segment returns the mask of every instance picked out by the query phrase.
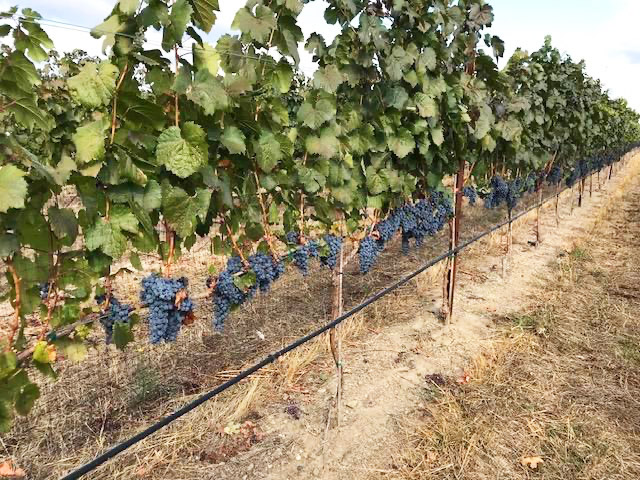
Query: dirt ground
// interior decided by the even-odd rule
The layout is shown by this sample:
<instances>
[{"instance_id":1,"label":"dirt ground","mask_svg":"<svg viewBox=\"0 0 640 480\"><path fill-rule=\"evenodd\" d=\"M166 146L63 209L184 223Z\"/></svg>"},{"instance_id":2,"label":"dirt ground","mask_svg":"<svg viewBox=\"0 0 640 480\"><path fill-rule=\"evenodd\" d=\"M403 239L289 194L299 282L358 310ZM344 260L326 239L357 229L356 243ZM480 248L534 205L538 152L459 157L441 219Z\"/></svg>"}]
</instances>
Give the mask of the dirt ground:
<instances>
[{"instance_id":1,"label":"dirt ground","mask_svg":"<svg viewBox=\"0 0 640 480\"><path fill-rule=\"evenodd\" d=\"M514 228L514 250L504 266L504 236L501 232L465 251L462 258L453 325L444 326L439 318L441 267L431 269L410 284L367 309L341 327L344 376L340 407L335 406L336 379L324 339L302 348L122 454L86 478L195 479L292 479L296 478L359 479L387 476L398 478L486 478L481 476L464 476L479 436L456 445L466 456L453 459L431 452L432 444L420 439L426 417L434 418L443 401L474 385L478 358L504 340L505 319L521 318L535 296L548 291L557 297L558 261L571 257L577 246L588 239L608 207L622 202L618 193L639 190L629 179L640 170L639 155L599 191L596 184L580 209L570 207L576 200L569 192L561 197L558 227L552 201L541 213L542 244L532 246L534 215L525 216ZM273 301L258 299L233 318L224 335L208 334L207 307L200 313L206 320L182 336L177 345L155 348L139 345L124 355L96 344L97 355L88 363L68 367L57 383L46 388L46 402L1 441L0 448L33 478L56 478L236 373L243 366L327 320L330 296L321 293L331 281L328 274L307 278L292 273L277 286ZM400 260L396 254L382 260L375 275L366 278L346 272L346 306L351 307L442 249L445 239L441 235L428 248ZM183 268L200 276L210 262L207 248L202 247ZM139 274L117 284L122 296L130 295ZM470 216L468 237L487 226ZM194 287L195 298L204 299L204 288ZM482 211L476 214L490 224L499 218L489 218Z\"/></svg>"}]
</instances>

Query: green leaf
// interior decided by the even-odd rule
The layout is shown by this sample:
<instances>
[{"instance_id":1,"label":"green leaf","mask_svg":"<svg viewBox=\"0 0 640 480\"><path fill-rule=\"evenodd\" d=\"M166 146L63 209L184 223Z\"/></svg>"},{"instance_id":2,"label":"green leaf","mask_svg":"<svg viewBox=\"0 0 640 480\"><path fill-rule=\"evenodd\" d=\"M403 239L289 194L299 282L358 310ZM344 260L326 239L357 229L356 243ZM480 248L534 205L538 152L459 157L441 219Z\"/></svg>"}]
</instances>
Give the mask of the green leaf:
<instances>
[{"instance_id":1,"label":"green leaf","mask_svg":"<svg viewBox=\"0 0 640 480\"><path fill-rule=\"evenodd\" d=\"M283 154L280 142L272 132L268 131L264 131L260 136L257 142L256 149L257 162L261 169L266 173L271 172L277 165L279 161L283 158Z\"/></svg>"},{"instance_id":2,"label":"green leaf","mask_svg":"<svg viewBox=\"0 0 640 480\"><path fill-rule=\"evenodd\" d=\"M11 351L3 351L0 355L0 380L1 380L12 374L17 367L17 359L15 353Z\"/></svg>"},{"instance_id":3,"label":"green leaf","mask_svg":"<svg viewBox=\"0 0 640 480\"><path fill-rule=\"evenodd\" d=\"M192 48L193 50L194 66L197 71L205 70L214 77L218 75L220 64L220 55L212 45L205 43L201 45L194 43Z\"/></svg>"},{"instance_id":4,"label":"green leaf","mask_svg":"<svg viewBox=\"0 0 640 480\"><path fill-rule=\"evenodd\" d=\"M12 104L7 107L7 111L11 112L14 116L17 122L30 129L37 127L43 130L48 131L54 127L54 121L52 116L40 108L32 98L25 97L18 99L14 99Z\"/></svg>"},{"instance_id":5,"label":"green leaf","mask_svg":"<svg viewBox=\"0 0 640 480\"><path fill-rule=\"evenodd\" d=\"M78 232L78 225L76 217L74 213L71 209L66 208L50 207L48 210L48 216L51 229L58 239L67 239L70 244L72 244L77 236Z\"/></svg>"},{"instance_id":6,"label":"green leaf","mask_svg":"<svg viewBox=\"0 0 640 480\"><path fill-rule=\"evenodd\" d=\"M399 110L403 109L409 98L408 94L405 89L399 86L395 86L386 90L384 99L386 104L390 106Z\"/></svg>"},{"instance_id":7,"label":"green leaf","mask_svg":"<svg viewBox=\"0 0 640 480\"><path fill-rule=\"evenodd\" d=\"M150 212L156 209L160 208L161 204L162 196L162 190L159 184L154 180L150 180L145 187L145 190L143 198L142 205L146 212Z\"/></svg>"},{"instance_id":8,"label":"green leaf","mask_svg":"<svg viewBox=\"0 0 640 480\"><path fill-rule=\"evenodd\" d=\"M139 271L143 271L143 267L139 256L136 252L132 252L130 255L129 260L131 264L135 269Z\"/></svg>"},{"instance_id":9,"label":"green leaf","mask_svg":"<svg viewBox=\"0 0 640 480\"><path fill-rule=\"evenodd\" d=\"M419 112L420 116L425 118L434 117L438 116L438 105L436 101L431 97L425 94L421 93L417 93L414 98Z\"/></svg>"},{"instance_id":10,"label":"green leaf","mask_svg":"<svg viewBox=\"0 0 640 480\"><path fill-rule=\"evenodd\" d=\"M227 93L219 80L211 75L207 70L202 70L197 73L193 84L186 89L187 98L203 108L205 114L212 115L217 111L226 110L229 106L229 98Z\"/></svg>"},{"instance_id":11,"label":"green leaf","mask_svg":"<svg viewBox=\"0 0 640 480\"><path fill-rule=\"evenodd\" d=\"M313 85L315 88L323 90L329 93L335 93L340 85L345 81L344 75L339 70L337 66L333 65L329 65L317 70L314 75L313 81Z\"/></svg>"},{"instance_id":12,"label":"green leaf","mask_svg":"<svg viewBox=\"0 0 640 480\"><path fill-rule=\"evenodd\" d=\"M287 93L290 89L294 74L291 66L285 63L279 63L274 72L273 78L273 82L280 93L283 94Z\"/></svg>"},{"instance_id":13,"label":"green leaf","mask_svg":"<svg viewBox=\"0 0 640 480\"><path fill-rule=\"evenodd\" d=\"M297 117L299 121L308 127L314 130L318 128L325 123L330 121L335 118L337 112L335 103L324 99L319 101L314 105L308 102L303 103L298 111Z\"/></svg>"},{"instance_id":14,"label":"green leaf","mask_svg":"<svg viewBox=\"0 0 640 480\"><path fill-rule=\"evenodd\" d=\"M234 275L233 281L236 287L242 291L247 291L256 284L257 279L254 271L250 270L240 275Z\"/></svg>"},{"instance_id":15,"label":"green leaf","mask_svg":"<svg viewBox=\"0 0 640 480\"><path fill-rule=\"evenodd\" d=\"M113 333L112 338L113 342L119 350L124 350L126 346L130 343L134 341L134 337L133 333L131 329L131 325L121 322L115 322L113 326Z\"/></svg>"},{"instance_id":16,"label":"green leaf","mask_svg":"<svg viewBox=\"0 0 640 480\"><path fill-rule=\"evenodd\" d=\"M437 61L436 52L432 49L427 47L419 56L417 62L416 68L419 73L425 73L427 70L431 71L435 71L437 65Z\"/></svg>"},{"instance_id":17,"label":"green leaf","mask_svg":"<svg viewBox=\"0 0 640 480\"><path fill-rule=\"evenodd\" d=\"M112 208L109 221L111 225L120 230L123 230L135 234L139 231L138 227L139 223L135 214L126 207L122 205L117 205Z\"/></svg>"},{"instance_id":18,"label":"green leaf","mask_svg":"<svg viewBox=\"0 0 640 480\"><path fill-rule=\"evenodd\" d=\"M13 165L0 166L0 213L5 213L12 208L23 208L25 204L24 202L27 195L27 183L24 179L25 173Z\"/></svg>"},{"instance_id":19,"label":"green leaf","mask_svg":"<svg viewBox=\"0 0 640 480\"><path fill-rule=\"evenodd\" d=\"M219 4L218 0L190 0L190 3L193 8L193 18L198 28L208 33L210 32L216 20L216 16L215 12L219 10Z\"/></svg>"},{"instance_id":20,"label":"green leaf","mask_svg":"<svg viewBox=\"0 0 640 480\"><path fill-rule=\"evenodd\" d=\"M185 178L196 172L207 163L208 155L208 146L206 142L206 135L203 129L198 125L192 122L188 122L183 125L182 132L179 127L170 127L164 131L159 137L156 152L157 163L164 166L170 171L180 177Z\"/></svg>"},{"instance_id":21,"label":"green leaf","mask_svg":"<svg viewBox=\"0 0 640 480\"><path fill-rule=\"evenodd\" d=\"M41 28L39 24L35 22L23 22L19 24L19 28L14 29L14 45L17 50L25 52L34 62L44 62L49 58L45 48L49 49L54 47L53 43L45 31Z\"/></svg>"},{"instance_id":22,"label":"green leaf","mask_svg":"<svg viewBox=\"0 0 640 480\"><path fill-rule=\"evenodd\" d=\"M93 251L99 249L107 255L114 259L120 258L126 250L128 244L127 239L119 228L112 223L100 218L97 223L85 230L85 243L88 250Z\"/></svg>"},{"instance_id":23,"label":"green leaf","mask_svg":"<svg viewBox=\"0 0 640 480\"><path fill-rule=\"evenodd\" d=\"M378 195L388 190L388 185L383 176L375 173L367 177L367 188L372 196Z\"/></svg>"},{"instance_id":24,"label":"green leaf","mask_svg":"<svg viewBox=\"0 0 640 480\"><path fill-rule=\"evenodd\" d=\"M202 189L198 189L195 196L191 197L185 191L180 188L163 185L163 210L165 217L169 224L181 238L186 238L193 234L197 225L197 219L200 218L203 222L206 217L208 211L211 195L207 190Z\"/></svg>"},{"instance_id":25,"label":"green leaf","mask_svg":"<svg viewBox=\"0 0 640 480\"><path fill-rule=\"evenodd\" d=\"M12 234L4 233L0 233L0 258L6 258L12 256L20 247L18 237Z\"/></svg>"},{"instance_id":26,"label":"green leaf","mask_svg":"<svg viewBox=\"0 0 640 480\"><path fill-rule=\"evenodd\" d=\"M257 5L255 16L249 8L245 7L240 9L237 13L232 23L232 29L240 30L245 36L262 44L266 44L272 32L276 27L276 17L274 12L269 8L263 5Z\"/></svg>"},{"instance_id":27,"label":"green leaf","mask_svg":"<svg viewBox=\"0 0 640 480\"><path fill-rule=\"evenodd\" d=\"M321 132L319 136L311 135L307 137L305 144L308 153L315 155L319 155L324 158L329 159L336 157L339 154L340 144L332 129L328 128L324 128Z\"/></svg>"},{"instance_id":28,"label":"green leaf","mask_svg":"<svg viewBox=\"0 0 640 480\"><path fill-rule=\"evenodd\" d=\"M29 384L21 388L18 392L16 396L15 402L15 406L16 412L20 415L25 416L30 412L34 405L36 401L40 396L40 391L37 385L33 383L29 383Z\"/></svg>"},{"instance_id":29,"label":"green leaf","mask_svg":"<svg viewBox=\"0 0 640 480\"><path fill-rule=\"evenodd\" d=\"M175 44L181 44L182 38L184 35L188 24L190 20L193 9L187 0L177 0L173 5L169 17L169 25L165 26L163 30L162 47L166 52L170 51Z\"/></svg>"},{"instance_id":30,"label":"green leaf","mask_svg":"<svg viewBox=\"0 0 640 480\"><path fill-rule=\"evenodd\" d=\"M91 122L78 128L72 136L72 141L75 143L76 151L75 161L80 165L103 159L105 152L105 141L106 137L105 133L109 126L109 122L104 116L102 119Z\"/></svg>"},{"instance_id":31,"label":"green leaf","mask_svg":"<svg viewBox=\"0 0 640 480\"><path fill-rule=\"evenodd\" d=\"M98 64L91 62L85 64L77 75L69 78L67 82L72 98L85 107L96 108L109 104L116 86L116 82L119 72L116 66L107 61Z\"/></svg>"},{"instance_id":32,"label":"green leaf","mask_svg":"<svg viewBox=\"0 0 640 480\"><path fill-rule=\"evenodd\" d=\"M390 136L388 140L388 145L391 151L393 151L397 157L402 158L406 157L409 154L416 148L416 143L414 137L408 129L404 128L399 128L395 135Z\"/></svg>"},{"instance_id":33,"label":"green leaf","mask_svg":"<svg viewBox=\"0 0 640 480\"><path fill-rule=\"evenodd\" d=\"M432 129L431 130L431 135L433 143L437 146L441 146L444 142L444 133L442 127L436 127Z\"/></svg>"},{"instance_id":34,"label":"green leaf","mask_svg":"<svg viewBox=\"0 0 640 480\"><path fill-rule=\"evenodd\" d=\"M109 17L102 23L92 29L90 34L95 38L100 38L104 36L105 38L103 42L102 49L103 54L106 53L106 50L115 43L116 35L122 32L126 26L126 25L120 22L118 15L114 14Z\"/></svg>"},{"instance_id":35,"label":"green leaf","mask_svg":"<svg viewBox=\"0 0 640 480\"><path fill-rule=\"evenodd\" d=\"M229 126L225 128L224 132L221 137L221 142L227 149L232 154L242 154L246 152L245 135L241 130L234 126Z\"/></svg>"},{"instance_id":36,"label":"green leaf","mask_svg":"<svg viewBox=\"0 0 640 480\"><path fill-rule=\"evenodd\" d=\"M119 0L118 5L120 12L126 15L131 15L135 13L140 3L140 0Z\"/></svg>"}]
</instances>

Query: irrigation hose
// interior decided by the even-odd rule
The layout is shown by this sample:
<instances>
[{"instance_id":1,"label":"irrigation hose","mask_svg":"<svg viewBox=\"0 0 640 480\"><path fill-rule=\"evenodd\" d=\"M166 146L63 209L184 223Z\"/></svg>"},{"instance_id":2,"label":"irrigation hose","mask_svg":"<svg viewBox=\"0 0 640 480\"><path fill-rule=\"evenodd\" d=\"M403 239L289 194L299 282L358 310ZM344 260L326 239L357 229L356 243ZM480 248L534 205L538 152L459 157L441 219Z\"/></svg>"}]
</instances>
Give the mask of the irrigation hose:
<instances>
[{"instance_id":1,"label":"irrigation hose","mask_svg":"<svg viewBox=\"0 0 640 480\"><path fill-rule=\"evenodd\" d=\"M268 365L274 363L277 359L337 326L375 302L407 283L420 274L442 261L459 253L480 240L545 204L556 197L556 192L514 216L463 242L455 248L435 257L415 271L370 297L363 302L332 321L281 349L269 355L262 360L221 385L206 393L142 431L108 450L89 462L63 477L59 480L75 480L92 471L117 455L218 395ZM565 188L559 195L569 189Z\"/></svg>"}]
</instances>

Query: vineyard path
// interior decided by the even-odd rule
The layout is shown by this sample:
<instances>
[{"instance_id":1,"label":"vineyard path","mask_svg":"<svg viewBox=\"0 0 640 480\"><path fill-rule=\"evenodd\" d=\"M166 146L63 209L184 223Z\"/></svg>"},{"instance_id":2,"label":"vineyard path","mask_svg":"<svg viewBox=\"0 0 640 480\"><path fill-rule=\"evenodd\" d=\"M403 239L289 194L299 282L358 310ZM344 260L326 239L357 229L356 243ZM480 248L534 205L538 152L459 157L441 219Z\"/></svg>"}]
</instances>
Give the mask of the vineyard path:
<instances>
[{"instance_id":1,"label":"vineyard path","mask_svg":"<svg viewBox=\"0 0 640 480\"><path fill-rule=\"evenodd\" d=\"M329 480L366 478L373 473L386 471L392 467L392 453L398 448L394 417L414 411L422 402L420 395L426 385L425 376L438 374L462 379L464 365L481 351L492 337L495 318L506 316L525 305L532 290L542 287L552 271L551 260L570 251L576 241L586 236L607 204L629 184L630 171L640 171L640 155L636 155L600 192L595 187L591 199L587 188L583 205L570 213L566 198L562 207L560 224L557 228L552 202L545 207L541 216L542 243L536 247L528 242L534 239L532 215L526 217L514 234L514 248L507 276L502 278L502 258L496 251L474 252L461 256L461 278L456 294L455 322L449 326L435 325L433 311L418 312L413 322L396 324L365 336L356 342L347 342L343 345L344 385L339 427L327 429L327 419L335 392L336 384L334 378L300 402L302 416L298 421L279 408L266 409L259 423L265 434L265 441L221 465L213 466L211 479L281 479L320 478Z\"/></svg>"}]
</instances>

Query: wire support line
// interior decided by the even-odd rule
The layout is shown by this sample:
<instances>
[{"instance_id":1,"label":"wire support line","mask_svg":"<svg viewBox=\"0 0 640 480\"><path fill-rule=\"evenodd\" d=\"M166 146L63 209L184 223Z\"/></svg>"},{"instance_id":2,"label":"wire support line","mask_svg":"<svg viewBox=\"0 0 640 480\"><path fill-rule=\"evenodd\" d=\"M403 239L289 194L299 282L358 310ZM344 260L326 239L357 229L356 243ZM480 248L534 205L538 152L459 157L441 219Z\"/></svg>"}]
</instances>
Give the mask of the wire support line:
<instances>
[{"instance_id":1,"label":"wire support line","mask_svg":"<svg viewBox=\"0 0 640 480\"><path fill-rule=\"evenodd\" d=\"M430 260L412 273L405 276L367 299L347 312L321 327L279 350L268 355L262 360L236 376L190 402L166 417L126 440L116 445L87 463L63 477L59 480L75 480L92 471L132 446L148 437L223 392L265 367L273 363L279 358L334 328L372 304L401 287L425 271L448 258L458 254L473 244L538 208L570 189L567 187L561 191L553 194L538 202L512 217L495 225L489 229L463 242L455 248L448 251Z\"/></svg>"},{"instance_id":2,"label":"wire support line","mask_svg":"<svg viewBox=\"0 0 640 480\"><path fill-rule=\"evenodd\" d=\"M28 23L82 33L106 35L111 35L118 36L132 40L137 40L140 38L135 35L122 32L112 31L100 29L64 22L42 18L41 19L17 18L15 16L10 19L20 23ZM222 49L216 49L215 52L220 54L251 59L269 64L277 65L278 63L275 59L267 56L255 56L243 53L238 53L234 51ZM189 47L177 46L178 50L187 53L192 53L193 50L202 51L206 54L210 54L212 51L198 45L194 39L194 44ZM145 43L151 46L162 48L162 43L145 39Z\"/></svg>"}]
</instances>

